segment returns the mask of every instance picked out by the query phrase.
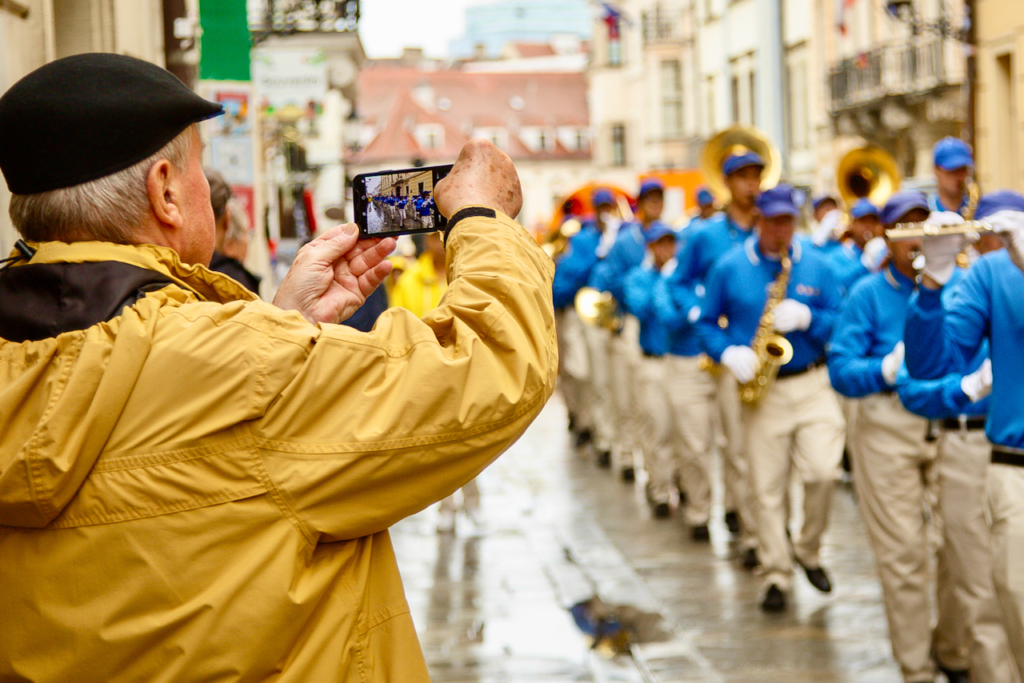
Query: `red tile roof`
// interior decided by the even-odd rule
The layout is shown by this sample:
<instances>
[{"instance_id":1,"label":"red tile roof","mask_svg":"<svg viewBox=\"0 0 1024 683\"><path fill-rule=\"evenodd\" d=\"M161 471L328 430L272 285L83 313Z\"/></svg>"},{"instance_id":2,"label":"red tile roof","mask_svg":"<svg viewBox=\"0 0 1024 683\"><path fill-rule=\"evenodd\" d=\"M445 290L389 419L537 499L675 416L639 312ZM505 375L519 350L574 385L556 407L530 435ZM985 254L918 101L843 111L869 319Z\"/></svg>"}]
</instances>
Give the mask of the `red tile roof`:
<instances>
[{"instance_id":1,"label":"red tile roof","mask_svg":"<svg viewBox=\"0 0 1024 683\"><path fill-rule=\"evenodd\" d=\"M560 143L553 151L533 153L516 137L522 127L534 126L587 128L589 124L585 76L581 73L487 73L465 72L455 68L430 71L395 65L373 65L360 72L356 109L362 122L382 124L382 130L364 149L347 155L349 163L366 164L422 159L427 162L453 160L474 129L484 127L504 128L508 134L508 152L513 159L590 159L590 151L567 150ZM440 124L444 129L443 144L437 149L420 148L414 136L415 127L420 124Z\"/></svg>"},{"instance_id":2,"label":"red tile roof","mask_svg":"<svg viewBox=\"0 0 1024 683\"><path fill-rule=\"evenodd\" d=\"M541 43L515 42L511 45L520 58L534 58L539 57L554 56L556 52L550 43Z\"/></svg>"}]
</instances>

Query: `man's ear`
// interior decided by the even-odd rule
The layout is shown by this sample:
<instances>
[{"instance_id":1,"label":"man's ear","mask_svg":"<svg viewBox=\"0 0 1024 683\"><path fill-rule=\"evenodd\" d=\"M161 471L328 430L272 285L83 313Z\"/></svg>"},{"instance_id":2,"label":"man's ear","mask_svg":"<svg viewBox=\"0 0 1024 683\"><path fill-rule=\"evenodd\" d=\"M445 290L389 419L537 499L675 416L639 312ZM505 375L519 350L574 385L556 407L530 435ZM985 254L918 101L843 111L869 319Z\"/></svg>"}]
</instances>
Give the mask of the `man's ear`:
<instances>
[{"instance_id":1,"label":"man's ear","mask_svg":"<svg viewBox=\"0 0 1024 683\"><path fill-rule=\"evenodd\" d=\"M147 192L152 212L161 225L176 228L183 228L183 217L179 209L180 198L176 181L178 174L169 160L160 158L152 167L147 176Z\"/></svg>"}]
</instances>

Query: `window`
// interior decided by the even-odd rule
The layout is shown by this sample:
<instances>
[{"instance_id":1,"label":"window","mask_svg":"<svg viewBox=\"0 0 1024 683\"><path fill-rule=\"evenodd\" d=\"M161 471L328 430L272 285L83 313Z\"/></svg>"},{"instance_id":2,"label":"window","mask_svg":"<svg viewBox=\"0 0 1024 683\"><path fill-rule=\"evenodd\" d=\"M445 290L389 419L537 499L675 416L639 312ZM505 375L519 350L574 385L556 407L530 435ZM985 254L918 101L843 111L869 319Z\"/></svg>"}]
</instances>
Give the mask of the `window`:
<instances>
[{"instance_id":1,"label":"window","mask_svg":"<svg viewBox=\"0 0 1024 683\"><path fill-rule=\"evenodd\" d=\"M612 127L612 165L617 166L626 166L627 162L626 149L626 130L624 125L619 124Z\"/></svg>"},{"instance_id":2,"label":"window","mask_svg":"<svg viewBox=\"0 0 1024 683\"><path fill-rule=\"evenodd\" d=\"M538 149L541 151L547 151L548 147L548 140L546 132L543 129L539 131L537 140L538 144Z\"/></svg>"},{"instance_id":3,"label":"window","mask_svg":"<svg viewBox=\"0 0 1024 683\"><path fill-rule=\"evenodd\" d=\"M418 124L415 129L414 136L418 144L422 149L429 150L433 150L438 149L444 146L444 128L439 124Z\"/></svg>"},{"instance_id":4,"label":"window","mask_svg":"<svg viewBox=\"0 0 1024 683\"><path fill-rule=\"evenodd\" d=\"M788 107L788 116L786 116L787 136L790 148L794 150L805 150L810 148L810 126L808 106L807 81L807 64L802 60L794 62L787 67L786 90L786 95Z\"/></svg>"},{"instance_id":5,"label":"window","mask_svg":"<svg viewBox=\"0 0 1024 683\"><path fill-rule=\"evenodd\" d=\"M681 137L683 125L682 118L683 114L682 99L681 66L679 60L666 60L661 62L662 129L664 137L668 138Z\"/></svg>"},{"instance_id":6,"label":"window","mask_svg":"<svg viewBox=\"0 0 1024 683\"><path fill-rule=\"evenodd\" d=\"M586 135L583 129L577 129L576 134L576 141L575 150L585 150L587 147L587 140Z\"/></svg>"},{"instance_id":7,"label":"window","mask_svg":"<svg viewBox=\"0 0 1024 683\"><path fill-rule=\"evenodd\" d=\"M748 123L751 125L756 125L756 105L757 101L756 92L756 72L752 69L749 73L748 77L749 93L749 118Z\"/></svg>"},{"instance_id":8,"label":"window","mask_svg":"<svg viewBox=\"0 0 1024 683\"><path fill-rule=\"evenodd\" d=\"M732 123L740 123L740 93L739 76L734 74L731 78L731 89L732 111Z\"/></svg>"},{"instance_id":9,"label":"window","mask_svg":"<svg viewBox=\"0 0 1024 683\"><path fill-rule=\"evenodd\" d=\"M705 126L705 133L709 135L715 131L717 126L715 100L715 83L714 76L708 76L705 81L705 90L706 104L705 113L706 117Z\"/></svg>"},{"instance_id":10,"label":"window","mask_svg":"<svg viewBox=\"0 0 1024 683\"><path fill-rule=\"evenodd\" d=\"M1019 145L1015 131L1015 121L1018 121L1017 96L1014 86L1014 56L1012 52L996 56L990 103L992 124L990 142L990 148L993 152L990 166L995 186L1014 187L1017 183L1016 172L1015 153Z\"/></svg>"}]
</instances>

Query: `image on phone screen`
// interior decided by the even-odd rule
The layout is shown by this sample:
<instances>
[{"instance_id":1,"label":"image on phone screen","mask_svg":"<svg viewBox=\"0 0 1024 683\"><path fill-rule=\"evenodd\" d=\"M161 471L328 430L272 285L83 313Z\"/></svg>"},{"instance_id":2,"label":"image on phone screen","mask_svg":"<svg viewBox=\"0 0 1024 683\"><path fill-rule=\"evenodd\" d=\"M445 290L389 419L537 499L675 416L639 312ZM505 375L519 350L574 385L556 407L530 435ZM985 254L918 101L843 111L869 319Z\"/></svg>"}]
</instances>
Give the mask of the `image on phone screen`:
<instances>
[{"instance_id":1,"label":"image on phone screen","mask_svg":"<svg viewBox=\"0 0 1024 683\"><path fill-rule=\"evenodd\" d=\"M446 176L451 169L450 165L397 170L392 170L360 175L353 180L353 189L357 222L363 235L375 237L436 231L444 229L447 220L438 212L434 196L434 189L437 183Z\"/></svg>"}]
</instances>

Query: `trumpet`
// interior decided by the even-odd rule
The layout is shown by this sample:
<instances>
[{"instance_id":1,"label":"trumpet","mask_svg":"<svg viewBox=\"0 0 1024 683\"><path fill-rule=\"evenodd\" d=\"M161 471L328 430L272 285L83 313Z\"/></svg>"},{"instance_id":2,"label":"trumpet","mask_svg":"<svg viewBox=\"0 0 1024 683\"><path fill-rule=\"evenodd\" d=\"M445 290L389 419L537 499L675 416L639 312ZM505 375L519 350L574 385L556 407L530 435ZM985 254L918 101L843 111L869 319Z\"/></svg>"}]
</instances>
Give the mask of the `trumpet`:
<instances>
[{"instance_id":1,"label":"trumpet","mask_svg":"<svg viewBox=\"0 0 1024 683\"><path fill-rule=\"evenodd\" d=\"M966 235L996 232L993 226L985 221L971 220L955 225L938 226L923 222L896 223L893 227L885 231L886 238L892 241L897 241L951 235Z\"/></svg>"}]
</instances>

